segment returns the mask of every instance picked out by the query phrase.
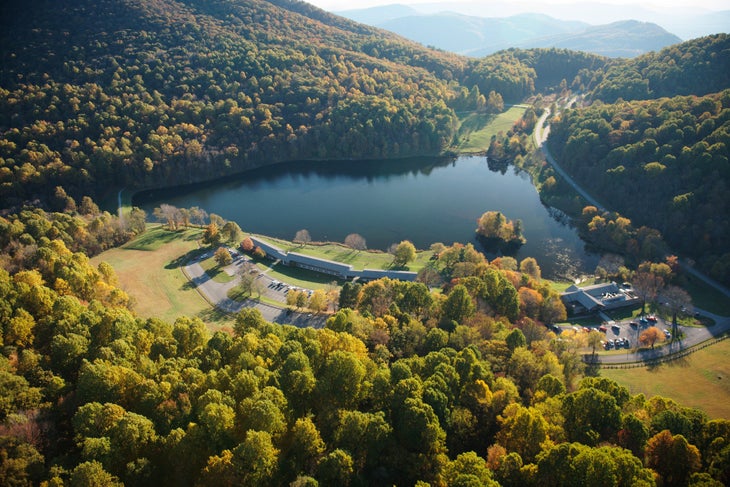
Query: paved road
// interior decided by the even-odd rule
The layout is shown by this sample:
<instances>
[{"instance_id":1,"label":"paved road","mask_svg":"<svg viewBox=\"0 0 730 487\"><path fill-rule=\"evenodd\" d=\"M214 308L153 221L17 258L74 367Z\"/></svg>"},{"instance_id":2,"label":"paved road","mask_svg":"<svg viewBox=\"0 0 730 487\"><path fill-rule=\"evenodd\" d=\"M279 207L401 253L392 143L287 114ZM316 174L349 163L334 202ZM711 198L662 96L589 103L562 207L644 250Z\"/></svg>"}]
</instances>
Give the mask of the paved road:
<instances>
[{"instance_id":1,"label":"paved road","mask_svg":"<svg viewBox=\"0 0 730 487\"><path fill-rule=\"evenodd\" d=\"M255 300L247 300L243 302L235 301L228 298L228 292L239 283L239 277L228 283L217 283L207 275L200 262L210 257L213 252L206 252L184 266L183 271L191 282L208 302L222 310L229 313L238 313L241 309L253 307L259 310L264 318L268 321L283 324L289 324L299 327L309 327L320 328L324 327L327 315L294 312L284 307L279 307L259 302ZM243 257L237 256L232 264L224 269L229 275L238 276L246 261ZM264 281L264 288L268 289L271 279L263 273L257 278Z\"/></svg>"},{"instance_id":2,"label":"paved road","mask_svg":"<svg viewBox=\"0 0 730 487\"><path fill-rule=\"evenodd\" d=\"M536 144L541 150L547 160L558 174L569 184L588 202L600 210L605 212L605 209L598 201L585 191L561 168L550 153L547 147L546 141L550 131L550 126L543 127L550 113L547 108L538 121L534 133L534 139ZM568 102L568 104L572 103L575 99L575 97Z\"/></svg>"}]
</instances>

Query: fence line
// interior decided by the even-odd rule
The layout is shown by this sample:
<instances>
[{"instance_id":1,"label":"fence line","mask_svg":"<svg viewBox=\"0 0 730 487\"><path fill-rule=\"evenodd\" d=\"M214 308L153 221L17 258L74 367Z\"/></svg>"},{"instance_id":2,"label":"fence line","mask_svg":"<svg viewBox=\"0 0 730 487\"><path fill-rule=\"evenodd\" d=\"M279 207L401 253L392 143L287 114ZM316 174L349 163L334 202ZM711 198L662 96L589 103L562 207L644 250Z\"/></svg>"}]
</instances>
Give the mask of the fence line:
<instances>
[{"instance_id":1,"label":"fence line","mask_svg":"<svg viewBox=\"0 0 730 487\"><path fill-rule=\"evenodd\" d=\"M586 361L587 364L606 369L625 369L654 366L673 361L685 357L705 348L720 342L730 337L728 334L715 338L711 339L678 352L647 360L638 362L619 364L604 364L600 362Z\"/></svg>"}]
</instances>

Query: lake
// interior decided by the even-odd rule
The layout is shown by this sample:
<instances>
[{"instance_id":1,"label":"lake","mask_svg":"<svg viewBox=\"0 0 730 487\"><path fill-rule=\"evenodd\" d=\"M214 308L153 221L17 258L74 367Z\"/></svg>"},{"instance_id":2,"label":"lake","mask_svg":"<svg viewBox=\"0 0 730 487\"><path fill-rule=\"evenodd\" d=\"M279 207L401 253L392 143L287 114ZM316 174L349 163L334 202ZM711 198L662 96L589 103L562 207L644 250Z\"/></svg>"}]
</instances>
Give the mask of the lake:
<instances>
[{"instance_id":1,"label":"lake","mask_svg":"<svg viewBox=\"0 0 730 487\"><path fill-rule=\"evenodd\" d=\"M366 239L368 248L385 250L392 244L407 239L423 250L435 242L471 242L491 258L496 256L477 242L475 231L477 218L486 211L498 210L511 220L521 219L523 223L523 234L528 241L513 255L518 261L529 256L536 257L545 278L572 277L594 271L599 257L587 251L584 243L560 212L543 205L528 175L511 167L491 167L485 157L459 157L455 159L431 158L377 161L294 162L265 167L222 180L186 187L149 191L135 195L133 202L151 215L154 208L164 203L187 208L196 206L238 223L244 231L292 240L298 230L307 228L313 240L343 241L349 233L358 233Z\"/></svg>"}]
</instances>

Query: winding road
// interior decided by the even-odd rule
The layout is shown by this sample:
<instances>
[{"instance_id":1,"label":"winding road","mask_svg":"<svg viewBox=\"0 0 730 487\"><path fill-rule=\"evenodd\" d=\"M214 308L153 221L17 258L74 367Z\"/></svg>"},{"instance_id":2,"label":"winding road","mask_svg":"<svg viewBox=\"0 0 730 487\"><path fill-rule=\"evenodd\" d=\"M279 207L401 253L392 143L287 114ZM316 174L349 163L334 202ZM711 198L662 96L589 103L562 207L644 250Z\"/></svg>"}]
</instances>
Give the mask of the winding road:
<instances>
[{"instance_id":1,"label":"winding road","mask_svg":"<svg viewBox=\"0 0 730 487\"><path fill-rule=\"evenodd\" d=\"M730 331L730 317L719 316L704 310L695 309L703 315L712 318L715 322L714 326L701 328L689 327L680 327L685 335L681 340L673 340L667 345L648 350L637 350L619 354L615 353L597 356L596 362L604 364L615 364L645 362L655 360L673 354L678 353L708 340L722 336ZM575 182L557 162L550 153L546 143L550 130L549 123L546 127L546 122L551 112L547 108L537 122L533 135L536 146L540 148L546 159L560 176L579 194L590 204L602 211L606 211L605 207ZM701 273L685 262L680 261L681 268L711 286L730 298L730 290L707 276ZM568 106L575 102L579 97L575 96L562 105ZM619 325L628 327L628 322Z\"/></svg>"}]
</instances>

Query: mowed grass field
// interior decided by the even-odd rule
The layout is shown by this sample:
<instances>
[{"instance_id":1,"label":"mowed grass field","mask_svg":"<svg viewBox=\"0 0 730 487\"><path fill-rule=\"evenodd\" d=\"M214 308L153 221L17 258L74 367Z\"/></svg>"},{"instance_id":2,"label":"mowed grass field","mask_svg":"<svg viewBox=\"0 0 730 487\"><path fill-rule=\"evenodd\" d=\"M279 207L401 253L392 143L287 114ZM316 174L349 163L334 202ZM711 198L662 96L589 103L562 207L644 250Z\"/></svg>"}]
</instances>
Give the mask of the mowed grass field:
<instances>
[{"instance_id":1,"label":"mowed grass field","mask_svg":"<svg viewBox=\"0 0 730 487\"><path fill-rule=\"evenodd\" d=\"M462 113L458 114L460 121L460 125L456 150L463 153L477 153L486 151L490 144L492 136L501 131L506 133L524 113L526 108L523 106L512 106L505 111L499 114L482 114L474 112Z\"/></svg>"},{"instance_id":2,"label":"mowed grass field","mask_svg":"<svg viewBox=\"0 0 730 487\"><path fill-rule=\"evenodd\" d=\"M102 261L108 262L115 270L118 276L121 288L135 299L134 311L142 318L156 317L171 323L180 316L199 317L213 330L232 323L232 318L217 313L190 284L180 267L198 248L197 240L202 234L201 229L189 229L175 232L171 232L161 227L153 227L137 238L121 247L107 251L93 258L92 261L95 265Z\"/></svg>"},{"instance_id":3,"label":"mowed grass field","mask_svg":"<svg viewBox=\"0 0 730 487\"><path fill-rule=\"evenodd\" d=\"M730 419L730 360L730 340L726 339L688 356L657 367L651 367L628 369L601 369L601 376L607 377L629 388L632 394L644 393L647 398L658 395L673 399L682 405L698 408L704 411L712 418Z\"/></svg>"}]
</instances>

